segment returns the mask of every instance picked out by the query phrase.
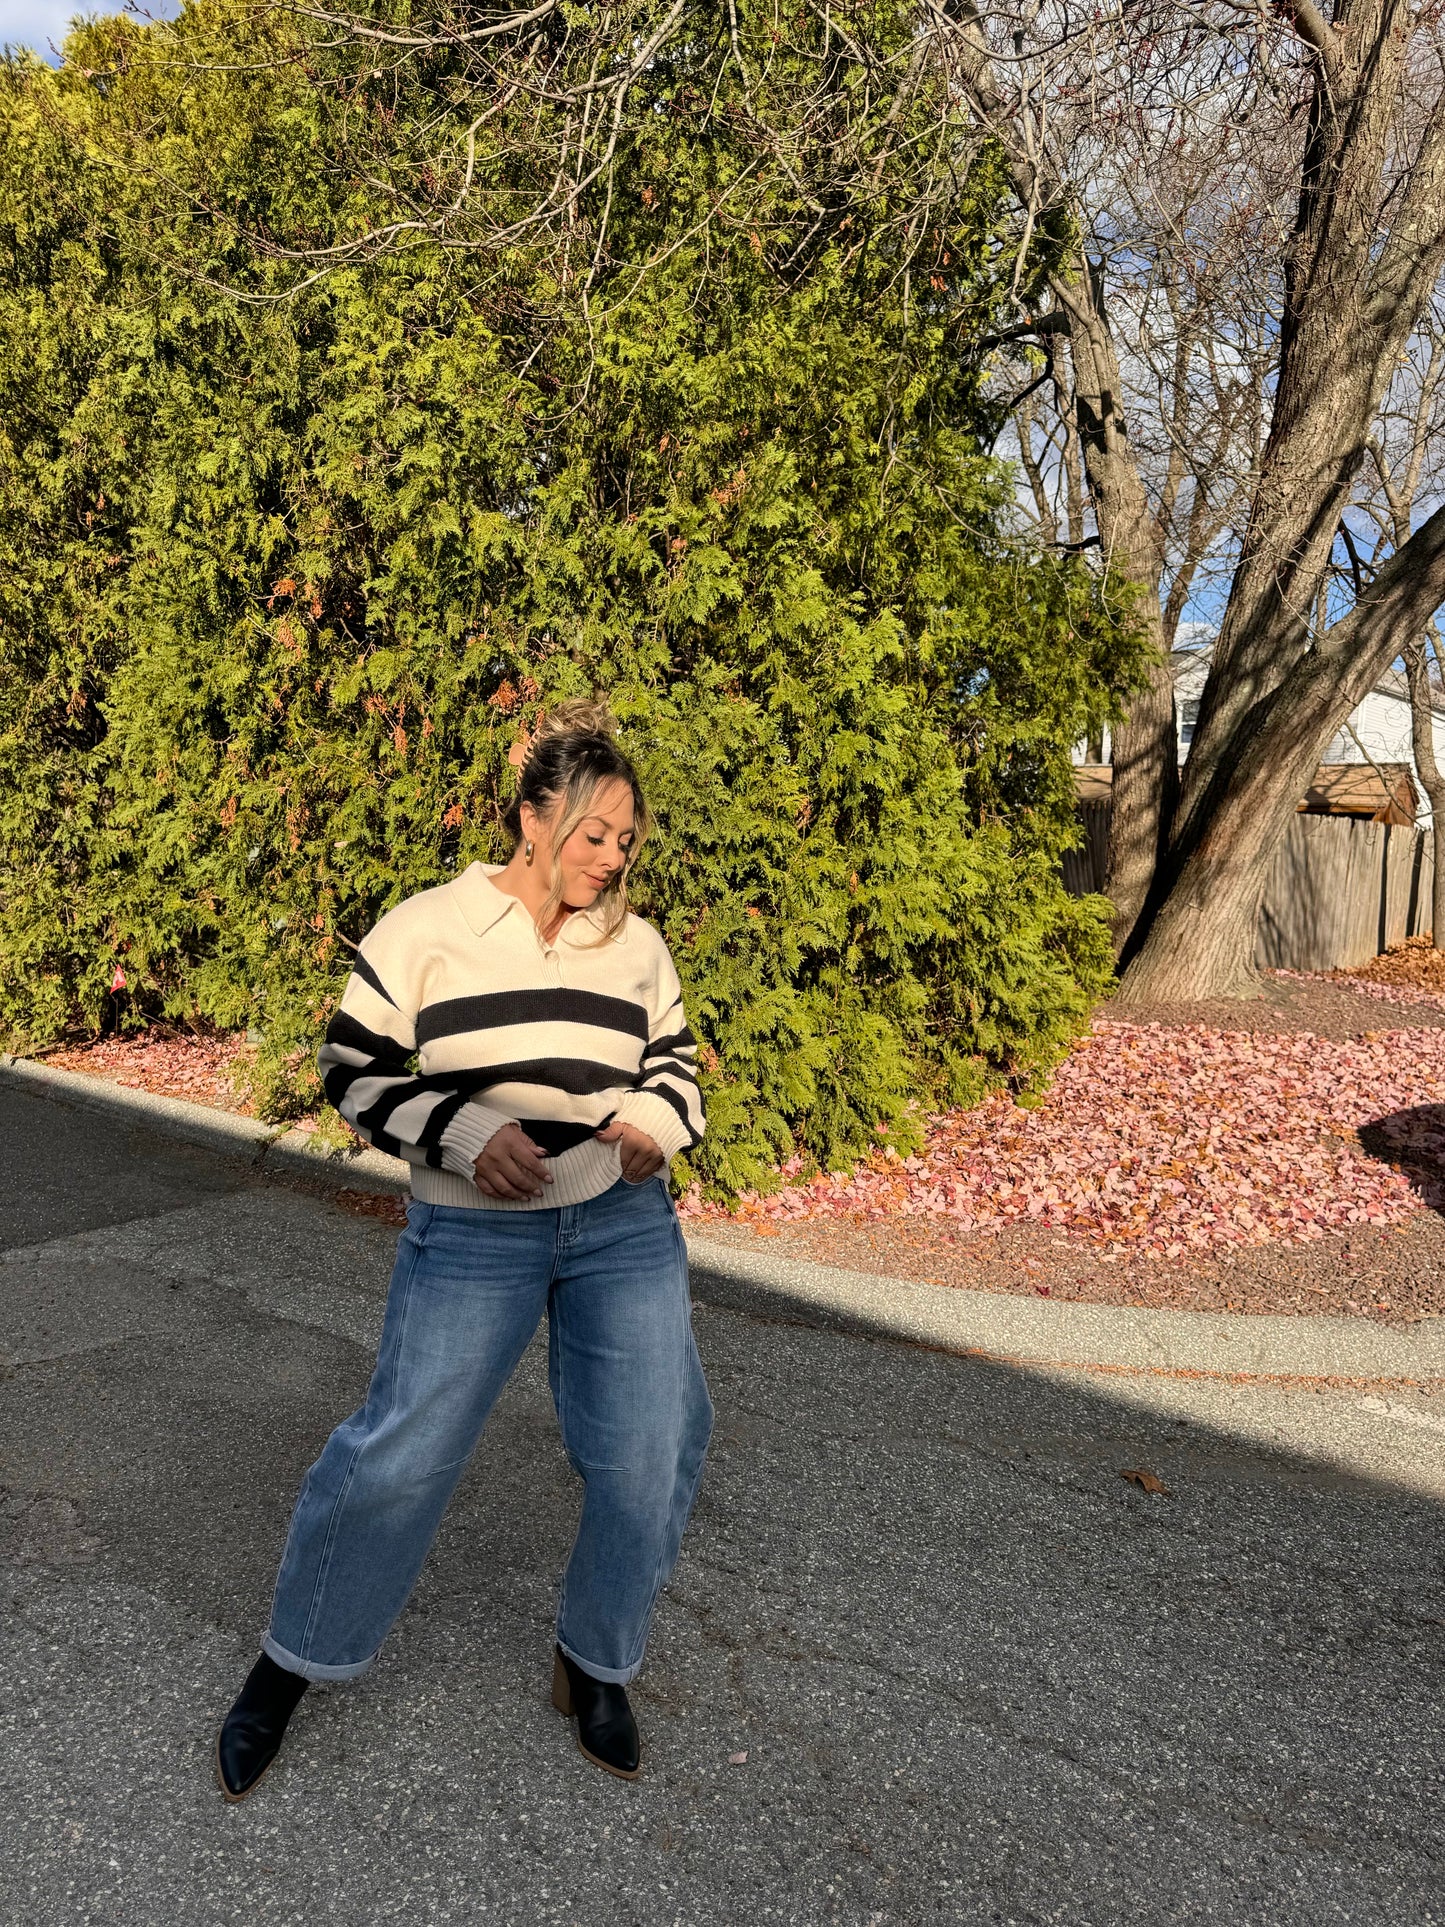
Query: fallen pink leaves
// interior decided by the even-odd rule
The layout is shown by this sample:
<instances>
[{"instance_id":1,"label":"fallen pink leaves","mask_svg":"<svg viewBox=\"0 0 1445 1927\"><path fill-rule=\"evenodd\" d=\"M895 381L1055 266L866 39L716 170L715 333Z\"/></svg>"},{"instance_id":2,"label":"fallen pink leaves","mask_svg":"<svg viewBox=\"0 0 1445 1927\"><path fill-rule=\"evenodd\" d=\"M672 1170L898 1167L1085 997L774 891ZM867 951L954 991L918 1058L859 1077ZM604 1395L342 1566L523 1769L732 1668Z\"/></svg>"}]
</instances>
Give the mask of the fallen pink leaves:
<instances>
[{"instance_id":1,"label":"fallen pink leaves","mask_svg":"<svg viewBox=\"0 0 1445 1927\"><path fill-rule=\"evenodd\" d=\"M103 1077L120 1085L228 1109L250 1111L237 1095L232 1075L252 1053L241 1035L206 1037L168 1035L156 1030L102 1038L95 1043L49 1054L44 1061L56 1067Z\"/></svg>"},{"instance_id":2,"label":"fallen pink leaves","mask_svg":"<svg viewBox=\"0 0 1445 1927\"><path fill-rule=\"evenodd\" d=\"M1146 1251L1171 1257L1279 1240L1308 1241L1345 1226L1399 1226L1421 1207L1422 1196L1405 1173L1362 1150L1357 1132L1373 1125L1391 1156L1445 1177L1445 1030L1398 1030L1340 1043L1303 1033L1275 1035L1099 1021L1063 1066L1042 1106L1028 1112L999 1096L976 1110L933 1116L923 1153L907 1158L882 1153L854 1174L787 1184L770 1198L746 1193L731 1215L707 1206L695 1186L680 1208L690 1220L726 1215L760 1225L840 1216L864 1222L896 1215L943 1219L965 1232L990 1232L1027 1221L1091 1243L1106 1260ZM780 1169L785 1180L801 1170L796 1160Z\"/></svg>"}]
</instances>

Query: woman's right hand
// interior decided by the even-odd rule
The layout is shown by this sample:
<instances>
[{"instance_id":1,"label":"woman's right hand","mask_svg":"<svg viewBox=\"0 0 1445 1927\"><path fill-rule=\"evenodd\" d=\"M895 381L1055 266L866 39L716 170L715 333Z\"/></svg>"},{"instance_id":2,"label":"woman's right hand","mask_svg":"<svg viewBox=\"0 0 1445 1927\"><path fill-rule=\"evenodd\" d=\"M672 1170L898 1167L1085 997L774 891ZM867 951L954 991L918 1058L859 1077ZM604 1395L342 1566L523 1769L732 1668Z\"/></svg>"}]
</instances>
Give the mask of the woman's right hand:
<instances>
[{"instance_id":1,"label":"woman's right hand","mask_svg":"<svg viewBox=\"0 0 1445 1927\"><path fill-rule=\"evenodd\" d=\"M508 1123L495 1133L474 1161L475 1181L478 1189L486 1196L507 1199L529 1199L540 1195L544 1185L552 1182L552 1175L546 1167L545 1154L527 1136L517 1123Z\"/></svg>"}]
</instances>

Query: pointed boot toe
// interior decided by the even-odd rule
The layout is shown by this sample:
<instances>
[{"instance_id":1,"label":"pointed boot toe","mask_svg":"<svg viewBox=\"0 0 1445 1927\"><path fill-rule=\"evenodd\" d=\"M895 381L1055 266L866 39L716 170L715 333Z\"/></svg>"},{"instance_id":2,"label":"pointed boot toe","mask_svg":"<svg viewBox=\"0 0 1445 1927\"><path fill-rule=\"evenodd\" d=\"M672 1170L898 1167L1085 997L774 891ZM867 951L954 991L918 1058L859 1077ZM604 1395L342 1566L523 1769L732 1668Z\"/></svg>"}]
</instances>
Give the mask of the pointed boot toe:
<instances>
[{"instance_id":1,"label":"pointed boot toe","mask_svg":"<svg viewBox=\"0 0 1445 1927\"><path fill-rule=\"evenodd\" d=\"M285 1732L232 1713L223 1724L216 1741L216 1767L219 1784L226 1800L234 1802L244 1799L256 1786L278 1753Z\"/></svg>"},{"instance_id":2,"label":"pointed boot toe","mask_svg":"<svg viewBox=\"0 0 1445 1927\"><path fill-rule=\"evenodd\" d=\"M235 1803L250 1795L278 1754L289 1720L309 1682L282 1669L264 1655L258 1661L220 1727L215 1746L215 1768L221 1791L227 1800Z\"/></svg>"},{"instance_id":3,"label":"pointed boot toe","mask_svg":"<svg viewBox=\"0 0 1445 1927\"><path fill-rule=\"evenodd\" d=\"M553 1706L566 1717L576 1717L579 1749L589 1761L618 1777L631 1780L640 1777L640 1739L625 1689L620 1684L597 1680L574 1665L558 1647L555 1651L552 1692Z\"/></svg>"}]
</instances>

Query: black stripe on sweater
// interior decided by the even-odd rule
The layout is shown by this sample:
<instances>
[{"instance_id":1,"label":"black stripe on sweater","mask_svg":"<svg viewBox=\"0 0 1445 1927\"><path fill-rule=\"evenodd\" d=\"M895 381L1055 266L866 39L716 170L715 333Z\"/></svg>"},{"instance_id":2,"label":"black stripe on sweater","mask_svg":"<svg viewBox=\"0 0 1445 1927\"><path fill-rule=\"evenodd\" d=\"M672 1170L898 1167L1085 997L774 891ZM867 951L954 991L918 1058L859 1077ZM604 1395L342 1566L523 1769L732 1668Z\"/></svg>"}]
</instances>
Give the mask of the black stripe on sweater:
<instances>
[{"instance_id":1,"label":"black stripe on sweater","mask_svg":"<svg viewBox=\"0 0 1445 1927\"><path fill-rule=\"evenodd\" d=\"M441 1168L443 1156L441 1137L467 1101L467 1093L456 1091L441 1099L433 1108L416 1142L427 1151L426 1163L433 1168Z\"/></svg>"},{"instance_id":2,"label":"black stripe on sweater","mask_svg":"<svg viewBox=\"0 0 1445 1927\"><path fill-rule=\"evenodd\" d=\"M352 967L353 973L359 977L372 989L394 1008L399 1008L373 968L358 951L354 959Z\"/></svg>"},{"instance_id":3,"label":"black stripe on sweater","mask_svg":"<svg viewBox=\"0 0 1445 1927\"><path fill-rule=\"evenodd\" d=\"M610 1123L615 1113L610 1113L596 1126L554 1120L522 1118L518 1120L522 1130L549 1156L558 1156L593 1137Z\"/></svg>"},{"instance_id":4,"label":"black stripe on sweater","mask_svg":"<svg viewBox=\"0 0 1445 1927\"><path fill-rule=\"evenodd\" d=\"M689 1148L701 1141L701 1132L694 1127L683 1096L669 1087L661 1084L646 1084L639 1088L666 1101L674 1110L687 1131Z\"/></svg>"},{"instance_id":5,"label":"black stripe on sweater","mask_svg":"<svg viewBox=\"0 0 1445 1927\"><path fill-rule=\"evenodd\" d=\"M503 991L445 1000L426 1006L418 1014L416 1028L418 1044L457 1034L531 1023L567 1023L580 1024L627 1034L646 1042L648 1034L647 1012L640 1004L624 999L559 986L554 988Z\"/></svg>"},{"instance_id":6,"label":"black stripe on sweater","mask_svg":"<svg viewBox=\"0 0 1445 1927\"><path fill-rule=\"evenodd\" d=\"M679 1048L696 1049L696 1039L690 1028L685 1025L680 1031L651 1040L644 1051L644 1061L656 1056L671 1054Z\"/></svg>"},{"instance_id":7,"label":"black stripe on sweater","mask_svg":"<svg viewBox=\"0 0 1445 1927\"><path fill-rule=\"evenodd\" d=\"M412 1051L384 1033L373 1031L348 1012L338 1011L329 1022L324 1040L325 1044L345 1047L370 1056L384 1071L405 1070ZM349 1070L357 1067L342 1066Z\"/></svg>"},{"instance_id":8,"label":"black stripe on sweater","mask_svg":"<svg viewBox=\"0 0 1445 1927\"><path fill-rule=\"evenodd\" d=\"M405 1157L403 1144L408 1141L426 1152L426 1163L434 1169L442 1166L442 1135L467 1099L467 1093L453 1088L449 1082L442 1088L435 1088L438 1081L415 1077L397 1080L394 1086L381 1092L373 1103L355 1116L357 1127L369 1133L375 1147L395 1156ZM387 1128L392 1115L402 1106L434 1089L434 1100L420 1131L410 1140L403 1140ZM369 1074L358 1068L356 1075Z\"/></svg>"},{"instance_id":9,"label":"black stripe on sweater","mask_svg":"<svg viewBox=\"0 0 1445 1927\"><path fill-rule=\"evenodd\" d=\"M357 1128L367 1134L375 1148L395 1157L403 1157L402 1141L385 1127L393 1111L416 1096L418 1092L408 1083L399 1083L396 1088L383 1091L372 1105L356 1114L355 1121ZM439 1108L445 1100L439 1095L432 1109ZM423 1137L431 1121L423 1128ZM429 1153L427 1160L429 1164L433 1161Z\"/></svg>"},{"instance_id":10,"label":"black stripe on sweater","mask_svg":"<svg viewBox=\"0 0 1445 1927\"><path fill-rule=\"evenodd\" d=\"M430 1091L463 1103L470 1097L484 1095L495 1085L505 1083L534 1084L580 1096L627 1086L628 1076L616 1067L575 1059L538 1059L475 1070L461 1070L425 1075L408 1071L397 1055L388 1060L373 1058L360 1065L340 1063L330 1065L323 1081L328 1100L345 1115L343 1101L352 1085L361 1078L392 1078L394 1086L355 1122L378 1116L383 1122L395 1105Z\"/></svg>"},{"instance_id":11,"label":"black stripe on sweater","mask_svg":"<svg viewBox=\"0 0 1445 1927\"><path fill-rule=\"evenodd\" d=\"M671 1075L679 1082L696 1086L697 1081L695 1067L691 1062L674 1056L646 1060L640 1075L640 1080L649 1080L660 1075ZM648 1087L645 1083L638 1087Z\"/></svg>"},{"instance_id":12,"label":"black stripe on sweater","mask_svg":"<svg viewBox=\"0 0 1445 1927\"><path fill-rule=\"evenodd\" d=\"M372 1060L362 1064L333 1063L328 1068L324 1081L327 1097L340 1110L342 1100L358 1080L377 1079L386 1081L396 1102L431 1092L446 1097L459 1093L463 1100L485 1086L485 1078L473 1073L440 1073L425 1075L410 1071L403 1065Z\"/></svg>"},{"instance_id":13,"label":"black stripe on sweater","mask_svg":"<svg viewBox=\"0 0 1445 1927\"><path fill-rule=\"evenodd\" d=\"M482 1071L452 1074L447 1081L468 1083L474 1094L502 1084L538 1085L574 1095L588 1095L625 1086L629 1075L616 1066L579 1058L559 1058L523 1060L489 1067Z\"/></svg>"}]
</instances>

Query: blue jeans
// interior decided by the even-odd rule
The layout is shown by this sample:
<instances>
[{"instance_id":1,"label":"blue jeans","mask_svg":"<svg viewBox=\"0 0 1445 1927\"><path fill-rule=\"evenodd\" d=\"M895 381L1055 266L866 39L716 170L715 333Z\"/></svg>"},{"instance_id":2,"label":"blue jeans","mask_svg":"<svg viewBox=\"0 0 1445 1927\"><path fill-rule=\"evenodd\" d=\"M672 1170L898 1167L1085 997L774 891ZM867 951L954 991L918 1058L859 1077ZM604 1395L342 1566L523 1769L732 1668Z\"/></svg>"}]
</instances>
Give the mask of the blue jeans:
<instances>
[{"instance_id":1,"label":"blue jeans","mask_svg":"<svg viewBox=\"0 0 1445 1927\"><path fill-rule=\"evenodd\" d=\"M279 1666L312 1680L343 1680L366 1671L413 1588L452 1493L495 1402L546 1311L549 1319L549 1376L566 1452L584 1484L583 1507L558 1606L557 1638L567 1656L596 1679L626 1683L638 1672L656 1599L674 1564L701 1474L713 1414L692 1334L685 1245L664 1177L633 1184L621 1178L605 1193L580 1205L516 1212L410 1202L391 1281L379 1353L364 1405L336 1428L303 1481L285 1545L264 1649Z\"/></svg>"}]
</instances>

